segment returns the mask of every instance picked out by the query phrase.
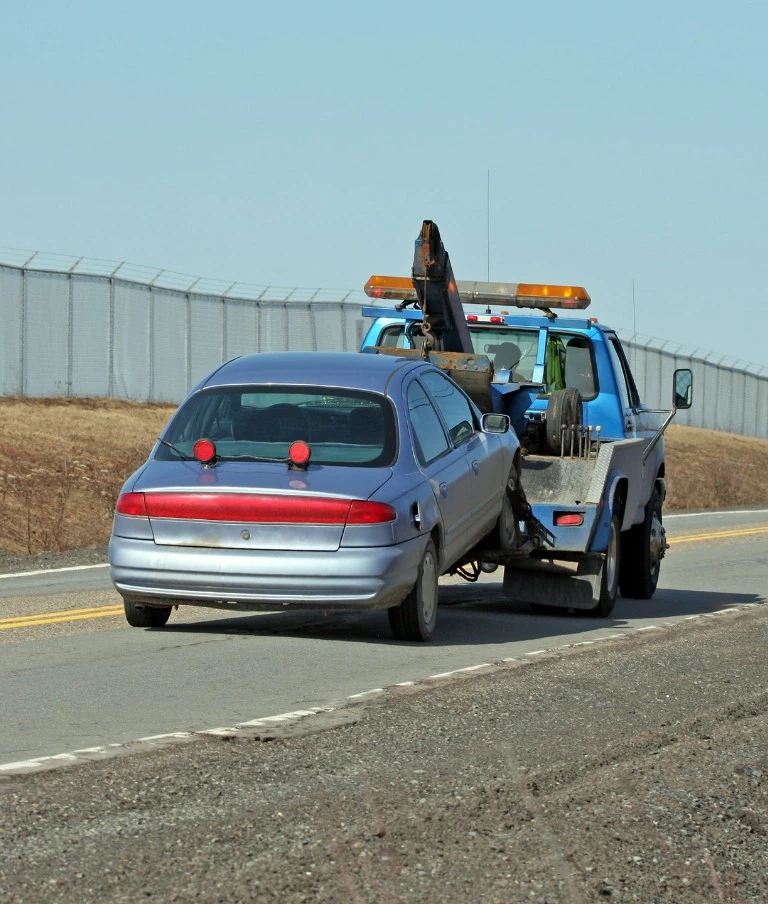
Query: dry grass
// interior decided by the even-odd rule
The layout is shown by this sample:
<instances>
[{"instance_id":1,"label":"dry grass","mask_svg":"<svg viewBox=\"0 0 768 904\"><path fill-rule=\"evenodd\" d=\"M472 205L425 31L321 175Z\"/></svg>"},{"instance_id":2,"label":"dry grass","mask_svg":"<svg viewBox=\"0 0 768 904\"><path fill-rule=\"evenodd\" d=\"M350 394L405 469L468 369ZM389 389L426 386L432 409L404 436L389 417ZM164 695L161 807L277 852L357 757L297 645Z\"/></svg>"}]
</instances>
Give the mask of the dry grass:
<instances>
[{"instance_id":1,"label":"dry grass","mask_svg":"<svg viewBox=\"0 0 768 904\"><path fill-rule=\"evenodd\" d=\"M104 399L30 399L0 398L0 415L3 429L0 441L0 506L4 527L0 541L0 552L33 553L104 545L108 540L114 503L124 480L142 463L175 407ZM672 425L667 435L668 508L689 509L768 505L768 441Z\"/></svg>"},{"instance_id":2,"label":"dry grass","mask_svg":"<svg viewBox=\"0 0 768 904\"><path fill-rule=\"evenodd\" d=\"M0 438L0 503L4 524L0 545L1 552L32 553L105 545L109 537L113 507L122 483L142 462L173 411L173 406L133 403L104 399L30 399L0 398L0 418L3 428Z\"/></svg>"},{"instance_id":3,"label":"dry grass","mask_svg":"<svg viewBox=\"0 0 768 904\"><path fill-rule=\"evenodd\" d=\"M667 507L675 509L713 509L764 506L768 505L768 440L673 425L668 428L666 436L666 451L668 486Z\"/></svg>"}]
</instances>

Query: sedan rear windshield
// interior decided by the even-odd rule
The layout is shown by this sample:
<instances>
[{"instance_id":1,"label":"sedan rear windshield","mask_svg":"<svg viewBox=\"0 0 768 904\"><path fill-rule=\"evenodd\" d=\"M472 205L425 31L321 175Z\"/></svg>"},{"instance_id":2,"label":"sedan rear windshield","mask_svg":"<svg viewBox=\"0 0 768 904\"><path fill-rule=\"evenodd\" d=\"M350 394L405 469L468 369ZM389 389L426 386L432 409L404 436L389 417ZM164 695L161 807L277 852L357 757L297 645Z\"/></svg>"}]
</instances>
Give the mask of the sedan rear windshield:
<instances>
[{"instance_id":1,"label":"sedan rear windshield","mask_svg":"<svg viewBox=\"0 0 768 904\"><path fill-rule=\"evenodd\" d=\"M194 442L205 437L215 442L219 460L286 459L291 442L302 440L310 444L312 464L376 467L392 465L396 451L396 428L392 404L385 398L377 394L347 389L324 389L273 385L267 386L218 387L204 390L191 397L177 412L163 437L175 449L162 444L155 455L160 460L173 460L182 457L191 458Z\"/></svg>"}]
</instances>

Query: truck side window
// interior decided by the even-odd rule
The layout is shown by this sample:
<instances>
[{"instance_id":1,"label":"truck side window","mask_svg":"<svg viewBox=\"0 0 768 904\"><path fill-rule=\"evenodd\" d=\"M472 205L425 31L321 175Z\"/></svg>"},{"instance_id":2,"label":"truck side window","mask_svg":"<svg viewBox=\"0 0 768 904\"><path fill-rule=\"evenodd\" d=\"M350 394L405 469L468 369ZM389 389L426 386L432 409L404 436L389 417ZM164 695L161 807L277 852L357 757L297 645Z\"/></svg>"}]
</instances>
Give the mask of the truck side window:
<instances>
[{"instance_id":1,"label":"truck side window","mask_svg":"<svg viewBox=\"0 0 768 904\"><path fill-rule=\"evenodd\" d=\"M380 337L378 343L380 347L395 348L409 348L405 335L404 327L398 325L385 328Z\"/></svg>"},{"instance_id":2,"label":"truck side window","mask_svg":"<svg viewBox=\"0 0 768 904\"><path fill-rule=\"evenodd\" d=\"M416 451L422 465L427 465L448 451L450 447L438 415L430 400L418 381L414 379L410 384L407 391L408 412L415 442Z\"/></svg>"},{"instance_id":3,"label":"truck side window","mask_svg":"<svg viewBox=\"0 0 768 904\"><path fill-rule=\"evenodd\" d=\"M434 371L421 375L421 379L444 418L449 429L449 434L454 445L458 445L475 432L475 421L472 409L467 399L456 385L441 373Z\"/></svg>"},{"instance_id":4,"label":"truck side window","mask_svg":"<svg viewBox=\"0 0 768 904\"><path fill-rule=\"evenodd\" d=\"M622 347L616 335L608 335L608 344L619 384L625 409L631 409L635 410L639 407L640 399L630 368Z\"/></svg>"}]
</instances>

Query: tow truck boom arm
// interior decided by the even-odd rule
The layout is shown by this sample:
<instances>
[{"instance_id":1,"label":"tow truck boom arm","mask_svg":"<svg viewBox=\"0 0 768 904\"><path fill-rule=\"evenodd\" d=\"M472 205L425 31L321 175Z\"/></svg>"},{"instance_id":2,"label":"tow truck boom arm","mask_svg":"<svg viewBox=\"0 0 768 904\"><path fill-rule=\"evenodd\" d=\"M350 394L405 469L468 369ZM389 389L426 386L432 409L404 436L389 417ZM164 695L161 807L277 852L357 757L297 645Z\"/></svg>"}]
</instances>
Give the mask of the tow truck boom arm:
<instances>
[{"instance_id":1,"label":"tow truck boom arm","mask_svg":"<svg viewBox=\"0 0 768 904\"><path fill-rule=\"evenodd\" d=\"M415 244L412 274L413 283L423 315L423 331L425 338L425 351L447 351L473 354L474 350L466 323L464 312L448 254L443 244L437 224L430 220L424 220Z\"/></svg>"}]
</instances>

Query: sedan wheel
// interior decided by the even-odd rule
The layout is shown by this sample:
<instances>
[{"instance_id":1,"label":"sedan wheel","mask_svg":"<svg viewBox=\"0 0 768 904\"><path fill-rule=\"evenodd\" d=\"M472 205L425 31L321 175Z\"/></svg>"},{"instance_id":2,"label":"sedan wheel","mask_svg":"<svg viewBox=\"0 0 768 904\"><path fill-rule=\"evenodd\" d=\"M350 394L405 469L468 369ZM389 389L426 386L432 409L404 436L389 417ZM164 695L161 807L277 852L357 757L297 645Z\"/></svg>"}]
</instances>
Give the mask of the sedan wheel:
<instances>
[{"instance_id":1,"label":"sedan wheel","mask_svg":"<svg viewBox=\"0 0 768 904\"><path fill-rule=\"evenodd\" d=\"M394 637L399 640L427 642L433 635L437 617L438 587L439 576L437 554L433 541L429 539L419 570L416 583L406 598L400 605L388 609L389 622Z\"/></svg>"},{"instance_id":2,"label":"sedan wheel","mask_svg":"<svg viewBox=\"0 0 768 904\"><path fill-rule=\"evenodd\" d=\"M165 626L171 614L171 606L165 607L157 607L149 606L126 599L124 599L124 609L126 619L131 626L136 627L155 627L157 628Z\"/></svg>"}]
</instances>

